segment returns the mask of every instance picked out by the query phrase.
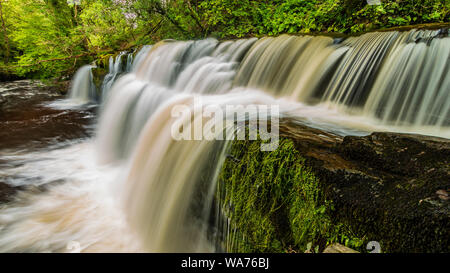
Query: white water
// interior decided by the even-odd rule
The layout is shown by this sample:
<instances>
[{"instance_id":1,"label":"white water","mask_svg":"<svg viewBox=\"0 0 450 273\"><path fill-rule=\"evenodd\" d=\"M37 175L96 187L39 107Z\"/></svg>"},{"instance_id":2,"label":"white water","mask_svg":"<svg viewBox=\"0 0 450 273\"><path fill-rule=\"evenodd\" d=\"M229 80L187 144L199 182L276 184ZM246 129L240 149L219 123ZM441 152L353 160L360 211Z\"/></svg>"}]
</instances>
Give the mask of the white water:
<instances>
[{"instance_id":1,"label":"white water","mask_svg":"<svg viewBox=\"0 0 450 273\"><path fill-rule=\"evenodd\" d=\"M114 184L120 170L118 166L101 166L96 164L93 143L89 141L69 143L67 147L50 147L48 151L44 151L22 154L18 152L0 153L0 159L17 164L3 169L0 175L9 175L11 184L28 186L28 190L20 193L13 204L0 206L0 252L70 252L78 250L70 248L73 242L79 242L81 251L92 252L111 252L124 251L131 252L140 250L139 241L133 237L133 232L129 230L125 217L117 200L117 189Z\"/></svg>"},{"instance_id":2,"label":"white water","mask_svg":"<svg viewBox=\"0 0 450 273\"><path fill-rule=\"evenodd\" d=\"M101 88L101 94L103 99L106 98L113 84L119 75L122 71L122 56L126 54L126 52L122 52L118 55L117 55L115 59L112 57L109 58L109 71L107 75L105 75Z\"/></svg>"},{"instance_id":3,"label":"white water","mask_svg":"<svg viewBox=\"0 0 450 273\"><path fill-rule=\"evenodd\" d=\"M169 115L175 105L184 104L196 112L192 100L201 96L204 105L218 106L259 104L280 106L282 116L294 118L304 123L340 134L363 134L376 130L388 130L414 132L449 137L449 102L448 59L450 46L449 37L435 38L436 32L413 31L409 32L374 33L347 39L340 43L325 37L283 37L232 41L220 43L213 39L183 42L162 42L150 48L145 46L134 58L132 73L120 77L108 91L100 118L96 139L64 148L31 154L20 155L28 162L19 167L7 168L2 175L11 176L20 172L29 178L10 182L31 181L42 176L39 184L49 184L49 189L43 193L22 193L18 202L3 207L0 222L0 251L67 251L66 244L72 241L79 241L83 251L150 251L154 252L217 251L206 234L206 224L211 211L211 201L215 192L216 178L226 152L227 141L175 141L170 134L171 124L195 124L191 114L173 118ZM17 160L17 155L1 155L0 159ZM52 181L62 179L67 182L53 185ZM120 58L109 68L114 70Z\"/></svg>"},{"instance_id":4,"label":"white water","mask_svg":"<svg viewBox=\"0 0 450 273\"><path fill-rule=\"evenodd\" d=\"M79 103L81 104L96 100L94 99L97 97L95 87L93 83L92 66L90 65L85 65L78 70L73 79L71 85L69 92L69 99L75 103Z\"/></svg>"}]
</instances>

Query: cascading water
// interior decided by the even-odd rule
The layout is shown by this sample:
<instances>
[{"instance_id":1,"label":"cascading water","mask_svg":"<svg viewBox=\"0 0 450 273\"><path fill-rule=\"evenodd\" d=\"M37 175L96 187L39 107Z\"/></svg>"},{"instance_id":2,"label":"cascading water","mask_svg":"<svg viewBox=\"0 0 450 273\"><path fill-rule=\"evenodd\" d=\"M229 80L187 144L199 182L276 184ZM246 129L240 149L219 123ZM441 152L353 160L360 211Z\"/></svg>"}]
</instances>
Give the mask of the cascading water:
<instances>
[{"instance_id":1,"label":"cascading water","mask_svg":"<svg viewBox=\"0 0 450 273\"><path fill-rule=\"evenodd\" d=\"M128 53L127 56L127 61L125 71L126 73L131 72L133 65L133 53Z\"/></svg>"},{"instance_id":2,"label":"cascading water","mask_svg":"<svg viewBox=\"0 0 450 273\"><path fill-rule=\"evenodd\" d=\"M86 103L91 101L95 101L97 96L95 86L93 82L92 67L91 65L86 65L81 67L74 76L69 92L69 99L77 102Z\"/></svg>"},{"instance_id":3,"label":"cascading water","mask_svg":"<svg viewBox=\"0 0 450 273\"><path fill-rule=\"evenodd\" d=\"M400 126L410 124L416 127L427 126L438 128L450 127L450 98L449 94L450 84L449 72L450 68L450 48L448 44L449 38L443 39L431 39L436 34L432 32L407 36L402 44L397 45L386 58L385 64L382 68L372 88L364 108L364 112L379 119L384 123ZM385 92L376 92L382 90Z\"/></svg>"},{"instance_id":4,"label":"cascading water","mask_svg":"<svg viewBox=\"0 0 450 273\"><path fill-rule=\"evenodd\" d=\"M351 37L339 43L328 37L296 37L284 35L276 38L264 38L258 41L245 57L234 84L262 89L279 97L285 97L302 102L319 104L340 109L344 112L353 113L373 119L370 123L390 126L394 130L409 130L434 134L448 137L450 102L448 94L450 87L448 78L450 49L448 35L437 31L423 31L372 33L365 34L359 37ZM437 38L440 34L444 37Z\"/></svg>"},{"instance_id":5,"label":"cascading water","mask_svg":"<svg viewBox=\"0 0 450 273\"><path fill-rule=\"evenodd\" d=\"M74 174L67 174L66 183L52 187L47 194L33 197L28 205L10 205L2 211L0 222L0 250L27 251L65 251L64 243L73 240L79 241L85 251L219 251L207 233L207 220L211 212L218 172L225 157L229 141L223 140L208 140L204 138L176 141L172 134L173 124L186 125L194 131L199 120L204 120L210 129L212 117L197 116L207 105L222 109L229 105L277 105L280 109L279 117L288 117L341 134L352 134L356 128L364 131L387 130L408 131L450 137L450 83L447 76L449 72L450 36L438 31L413 31L406 32L371 33L342 40L326 37L292 36L219 42L213 39L186 42L164 41L150 47L143 47L133 59L131 72L119 78L109 90L100 118L95 144L89 147L95 146L98 161L105 165L82 167L85 172L93 168L102 173L102 168L119 171L112 179L93 174L87 179ZM111 225L107 226L94 217L99 212L110 217ZM112 83L113 71L121 59L111 60L108 84ZM178 105L185 105L189 111L177 116L172 115ZM248 120L261 119L255 112L249 111ZM49 206L50 203L60 204L59 200L67 200L62 206ZM227 134L237 129L224 126ZM233 120L234 116L224 115L223 120ZM36 239L37 232L46 234ZM202 100L200 106L195 104L195 100ZM83 198L88 191L91 198ZM216 135L223 131L214 129Z\"/></svg>"},{"instance_id":6,"label":"cascading water","mask_svg":"<svg viewBox=\"0 0 450 273\"><path fill-rule=\"evenodd\" d=\"M133 59L131 71L136 69L136 67L140 66L141 63L152 47L152 45L145 45L138 51L136 53Z\"/></svg>"},{"instance_id":7,"label":"cascading water","mask_svg":"<svg viewBox=\"0 0 450 273\"><path fill-rule=\"evenodd\" d=\"M98 144L101 163L112 162L130 154L143 127L152 113L156 111L159 106L168 99L183 92L192 93L222 93L231 89L231 85L239 59L255 40L241 40L228 45L228 49L217 46L218 42L211 39L197 42L175 42L161 43L154 48L136 69L134 73L122 77L112 88L109 100L100 118L98 137Z\"/></svg>"},{"instance_id":8,"label":"cascading water","mask_svg":"<svg viewBox=\"0 0 450 273\"><path fill-rule=\"evenodd\" d=\"M113 84L123 69L122 66L122 58L126 53L127 52L122 52L118 55L117 55L115 59L112 57L109 58L109 71L107 75L105 75L101 88L101 94L102 98L106 97Z\"/></svg>"}]
</instances>

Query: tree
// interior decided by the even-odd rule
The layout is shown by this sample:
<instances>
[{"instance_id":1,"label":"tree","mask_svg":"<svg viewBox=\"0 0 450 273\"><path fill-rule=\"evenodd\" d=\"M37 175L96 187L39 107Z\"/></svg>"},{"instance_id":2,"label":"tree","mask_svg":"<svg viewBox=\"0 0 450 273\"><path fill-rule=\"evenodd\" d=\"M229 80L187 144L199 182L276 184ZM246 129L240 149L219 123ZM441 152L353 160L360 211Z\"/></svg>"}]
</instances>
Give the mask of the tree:
<instances>
[{"instance_id":1,"label":"tree","mask_svg":"<svg viewBox=\"0 0 450 273\"><path fill-rule=\"evenodd\" d=\"M5 51L6 52L4 62L7 63L9 62L10 52L10 47L8 35L5 21L3 13L3 6L2 4L3 0L0 0L0 17L2 28L3 35L4 39L4 43Z\"/></svg>"}]
</instances>

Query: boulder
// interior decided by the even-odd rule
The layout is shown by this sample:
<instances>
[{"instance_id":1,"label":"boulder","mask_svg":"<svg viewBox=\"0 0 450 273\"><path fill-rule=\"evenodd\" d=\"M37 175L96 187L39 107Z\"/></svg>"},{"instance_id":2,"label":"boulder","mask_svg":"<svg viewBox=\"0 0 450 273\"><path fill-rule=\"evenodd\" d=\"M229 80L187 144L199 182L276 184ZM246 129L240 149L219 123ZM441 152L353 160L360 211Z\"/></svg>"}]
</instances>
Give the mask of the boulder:
<instances>
[{"instance_id":1,"label":"boulder","mask_svg":"<svg viewBox=\"0 0 450 273\"><path fill-rule=\"evenodd\" d=\"M338 243L336 243L328 246L323 252L324 253L359 253L359 252L347 247L342 245Z\"/></svg>"},{"instance_id":2,"label":"boulder","mask_svg":"<svg viewBox=\"0 0 450 273\"><path fill-rule=\"evenodd\" d=\"M380 242L381 252L449 252L450 208L449 196L450 188L450 140L441 138L412 134L377 132L364 136L340 136L332 133L291 122L283 122L280 126L280 148L273 152L262 152L257 150L258 146L247 142L237 141L233 143L221 174L222 196L232 209L228 216L234 215L234 221L246 221L256 215L251 224L234 223L240 230L240 236L247 238L251 244L263 246L256 249L245 245L240 249L255 251L282 251L292 249L296 252L304 252L309 241L323 252L329 241L344 244L365 253L368 241ZM246 218L240 218L235 215L241 211L247 214ZM258 204L268 202L276 211ZM233 204L233 202L255 202L247 205ZM253 201L253 194L265 193ZM257 234L265 234L270 230L270 236L253 236ZM313 206L311 210L300 209L307 206ZM291 201L300 194L300 201ZM255 184L257 189L246 191ZM316 187L318 191L317 195L313 192ZM301 212L305 215L294 215Z\"/></svg>"}]
</instances>

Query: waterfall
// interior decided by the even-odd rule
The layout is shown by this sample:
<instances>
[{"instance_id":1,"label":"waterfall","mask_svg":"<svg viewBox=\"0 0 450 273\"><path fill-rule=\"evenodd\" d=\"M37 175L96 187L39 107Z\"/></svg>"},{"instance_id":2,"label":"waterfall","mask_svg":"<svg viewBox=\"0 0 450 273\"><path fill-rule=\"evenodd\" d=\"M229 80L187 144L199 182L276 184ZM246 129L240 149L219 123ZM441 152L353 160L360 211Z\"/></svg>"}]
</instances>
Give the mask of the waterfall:
<instances>
[{"instance_id":1,"label":"waterfall","mask_svg":"<svg viewBox=\"0 0 450 273\"><path fill-rule=\"evenodd\" d=\"M161 105L170 98L181 93L223 93L231 89L233 78L238 65L238 61L255 40L241 40L234 42L226 48L217 47L218 40L208 39L203 41L189 42L163 42L155 46L133 73L123 76L113 87L110 92L110 96L100 119L98 134L98 145L100 161L105 163L124 158L131 153L142 129L148 119L157 109Z\"/></svg>"},{"instance_id":2,"label":"waterfall","mask_svg":"<svg viewBox=\"0 0 450 273\"><path fill-rule=\"evenodd\" d=\"M174 123L195 124L195 119L190 115L179 117L180 121L170 117L175 105L184 104L192 105L193 97L199 96L219 106L252 103L279 104L283 115L287 114L286 101L308 103L321 107L336 108L345 113L367 116L366 122L394 124L413 126L435 126L435 132L448 132L449 106L448 58L450 47L449 37L437 37L438 31L413 31L406 32L371 33L341 41L327 37L298 37L283 35L276 38L253 39L219 43L215 40L180 42L168 41L155 45L134 73L123 78L113 87L111 99L101 118L98 138L101 156L108 162L123 158L130 158L130 169L124 182L125 188L124 195L127 214L132 228L138 232L146 251L162 252L177 251L217 251L216 247L208 237L205 226L211 213L211 201L215 192L217 176L228 146L226 141L175 141L170 134L170 128ZM383 102L389 104L390 109L399 108L397 115L380 111ZM275 97L254 92L256 88ZM420 111L423 107L431 112ZM392 72L398 70L401 76ZM289 115L299 113L294 110Z\"/></svg>"},{"instance_id":3,"label":"waterfall","mask_svg":"<svg viewBox=\"0 0 450 273\"><path fill-rule=\"evenodd\" d=\"M128 53L127 56L127 60L125 72L127 73L131 72L133 64L133 53Z\"/></svg>"},{"instance_id":4,"label":"waterfall","mask_svg":"<svg viewBox=\"0 0 450 273\"><path fill-rule=\"evenodd\" d=\"M372 123L390 126L395 130L402 127L420 132L428 131L438 135L450 124L450 99L449 92L450 86L448 77L450 49L449 36L440 31L415 30L407 32L368 33L358 37L351 37L342 41L326 37L298 37L283 35L276 38L264 38L255 43L243 61L235 81L237 85L248 86L264 90L278 97L284 97L301 102L326 105L328 107L340 109L343 113L353 113L373 119Z\"/></svg>"},{"instance_id":5,"label":"waterfall","mask_svg":"<svg viewBox=\"0 0 450 273\"><path fill-rule=\"evenodd\" d=\"M171 129L174 123L181 124L191 124L193 132L199 128L195 126L199 119L206 118L201 115L202 107L212 105L224 108L229 105L272 104L276 103L272 98L254 91L249 91L244 94L234 92L230 94L213 96L203 99L203 104L196 106L193 102L196 95L185 95L177 96L162 106L158 110L145 126L132 158L131 166L125 187L125 196L126 208L131 225L142 237L144 250L154 252L168 252L172 251L195 252L216 251L215 246L207 237L207 226L219 172L226 155L228 140L206 140L176 141L171 135ZM178 117L171 117L174 108L181 104L188 105L191 110ZM245 128L235 128L229 124L221 130L214 130L215 134L232 134ZM210 118L205 120L208 130L217 125ZM258 113L250 112L248 119L255 119ZM234 116L225 116L224 120L232 120Z\"/></svg>"},{"instance_id":6,"label":"waterfall","mask_svg":"<svg viewBox=\"0 0 450 273\"><path fill-rule=\"evenodd\" d=\"M95 86L93 82L92 67L91 65L85 65L80 68L74 76L71 85L69 92L69 99L73 100L78 102L85 103L96 100L97 95Z\"/></svg>"},{"instance_id":7,"label":"waterfall","mask_svg":"<svg viewBox=\"0 0 450 273\"><path fill-rule=\"evenodd\" d=\"M430 39L435 33L427 33L420 38L414 37L408 37L407 41L395 47L387 57L384 65L372 88L364 108L364 112L379 119L384 123L391 123L397 126L408 124L418 127L423 126L429 126L441 128L450 126L450 98L449 94L450 82L449 72L450 68L450 48L448 44L449 38L443 39ZM385 92L376 92L382 90Z\"/></svg>"},{"instance_id":8,"label":"waterfall","mask_svg":"<svg viewBox=\"0 0 450 273\"><path fill-rule=\"evenodd\" d=\"M117 55L115 59L112 57L109 58L109 71L107 75L105 75L102 85L101 90L101 94L103 100L107 95L113 84L123 69L122 64L122 55L123 57L126 53L127 52L122 52Z\"/></svg>"},{"instance_id":9,"label":"waterfall","mask_svg":"<svg viewBox=\"0 0 450 273\"><path fill-rule=\"evenodd\" d=\"M135 70L141 63L152 47L151 45L146 45L141 48L141 49L137 51L134 57L131 70L129 71Z\"/></svg>"},{"instance_id":10,"label":"waterfall","mask_svg":"<svg viewBox=\"0 0 450 273\"><path fill-rule=\"evenodd\" d=\"M133 72L121 78L110 91L111 97L101 116L98 137L98 145L103 162L109 162L126 157L132 150L142 128L149 117L163 102L179 93L222 94L239 87L246 89L259 89L279 98L337 109L344 113L357 113L367 118L366 122L375 124L404 126L421 131L421 126L433 127L430 132L444 136L448 130L450 102L448 94L449 87L448 76L449 37L436 38L438 31L412 31L406 32L369 33L358 37L352 37L340 42L329 37L295 36L283 35L279 37L221 42L212 39L184 42L164 41L152 47L145 47L137 53ZM401 66L397 71L405 71L404 66L414 70L418 84L411 84L408 72L398 79L392 70ZM417 51L413 56L403 56L405 48ZM407 93L408 101L402 101L402 92ZM396 107L402 114L395 112ZM426 68L426 73L420 73Z\"/></svg>"},{"instance_id":11,"label":"waterfall","mask_svg":"<svg viewBox=\"0 0 450 273\"><path fill-rule=\"evenodd\" d=\"M36 198L22 214L12 208L4 213L0 219L0 227L9 227L0 237L0 250L29 249L43 251L61 251L65 238L74 239L87 246L84 251L149 251L153 252L222 251L216 248L214 233L208 232L208 220L214 210L212 204L216 192L217 178L229 146L229 139L217 136L237 135L245 131L245 121L249 122L249 132L253 121L268 121L251 107L243 116L227 114L221 117L201 115L208 106L223 110L230 106L276 106L281 111L276 115L271 113L270 118L290 118L343 135L360 131L389 130L430 134L450 138L450 82L449 78L450 36L442 31L412 30L407 32L368 33L360 36L341 39L317 36L288 36L244 39L220 42L214 39L194 41L163 41L127 56L126 74L118 77L122 70L122 53L115 58L110 58L110 70L103 83L102 92L104 103L100 115L94 144L97 163L89 162L90 167L106 168L106 174L112 168L121 171L112 179L101 180L101 176L88 176L88 180L78 192L72 187L61 185ZM35 239L31 231L19 241L12 235L31 228L36 231L53 230L57 235L45 234L45 244ZM98 206L100 213L117 221L109 227L89 214ZM177 140L173 134L174 126L180 132L193 134L195 140ZM196 131L202 122L214 137L197 136ZM61 206L48 207L46 201L74 200L72 206L63 201ZM78 72L85 75L82 79L90 79L90 66ZM110 196L108 205L101 203L96 196ZM93 198L82 198L88 191L96 191ZM51 215L65 215L64 221L53 219ZM73 85L87 84L76 76ZM174 115L180 105L187 111ZM67 179L70 186L79 180ZM214 127L220 122L226 123L224 127Z\"/></svg>"},{"instance_id":12,"label":"waterfall","mask_svg":"<svg viewBox=\"0 0 450 273\"><path fill-rule=\"evenodd\" d=\"M101 162L113 162L117 160L129 160L128 176L124 180L124 199L127 216L133 229L137 231L142 241L145 251L159 252L182 251L217 251L217 246L208 236L206 224L211 213L211 204L216 188L217 176L228 146L228 141L175 141L169 132L174 123L195 125L196 120L190 115L174 118L170 115L176 105L187 104L195 112L191 101L199 96L208 102L219 106L258 103L263 104L280 105L281 115L300 115L301 111L289 108L295 102L311 104L318 109L337 109L344 114L367 116L366 122L391 124L392 119L383 119L379 112L383 96L399 97L398 92L405 92L412 99L395 103L394 99L384 99L393 107L403 107L405 113L428 106L432 113L436 113L435 132L447 132L448 121L449 83L445 76L448 72L448 54L450 42L448 37L436 37L438 33L433 31L371 33L341 41L327 37L299 37L283 35L276 38L251 39L225 42L220 43L212 39L185 42L165 41L153 46L132 73L121 78L111 90L111 96L101 116L97 140ZM399 120L409 121L413 128L428 124L398 115L393 118L400 125ZM397 78L392 69L405 69L405 77ZM412 48L407 53L414 56L401 56L405 48ZM407 75L414 76L419 84L413 84ZM426 114L419 111L417 117ZM262 90L266 95L254 90Z\"/></svg>"}]
</instances>

